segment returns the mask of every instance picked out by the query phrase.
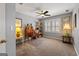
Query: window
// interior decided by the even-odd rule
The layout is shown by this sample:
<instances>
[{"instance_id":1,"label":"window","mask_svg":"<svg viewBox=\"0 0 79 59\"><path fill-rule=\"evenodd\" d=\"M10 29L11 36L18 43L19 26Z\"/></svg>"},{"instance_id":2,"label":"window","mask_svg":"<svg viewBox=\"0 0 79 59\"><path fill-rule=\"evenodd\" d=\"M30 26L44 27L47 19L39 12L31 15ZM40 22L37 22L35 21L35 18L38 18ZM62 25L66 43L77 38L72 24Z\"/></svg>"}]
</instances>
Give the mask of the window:
<instances>
[{"instance_id":1,"label":"window","mask_svg":"<svg viewBox=\"0 0 79 59\"><path fill-rule=\"evenodd\" d=\"M45 32L60 32L60 25L61 25L60 21L61 19L60 18L56 18L54 19L50 20L52 19L48 20L45 20Z\"/></svg>"},{"instance_id":2,"label":"window","mask_svg":"<svg viewBox=\"0 0 79 59\"><path fill-rule=\"evenodd\" d=\"M56 20L56 31L59 32L60 32L60 26L61 28L60 24L61 26L60 20L62 19L59 18L57 19Z\"/></svg>"},{"instance_id":3,"label":"window","mask_svg":"<svg viewBox=\"0 0 79 59\"><path fill-rule=\"evenodd\" d=\"M48 20L43 21L45 22L45 32L50 32L51 30L51 22L52 21Z\"/></svg>"},{"instance_id":4,"label":"window","mask_svg":"<svg viewBox=\"0 0 79 59\"><path fill-rule=\"evenodd\" d=\"M52 32L60 32L60 18L55 18L57 19L53 19L52 22Z\"/></svg>"},{"instance_id":5,"label":"window","mask_svg":"<svg viewBox=\"0 0 79 59\"><path fill-rule=\"evenodd\" d=\"M51 32L51 21L49 20L46 22L48 23L47 26L47 31L50 32Z\"/></svg>"},{"instance_id":6,"label":"window","mask_svg":"<svg viewBox=\"0 0 79 59\"><path fill-rule=\"evenodd\" d=\"M52 26L51 29L52 27L52 32L56 31L55 30L55 20L53 18L52 22Z\"/></svg>"},{"instance_id":7,"label":"window","mask_svg":"<svg viewBox=\"0 0 79 59\"><path fill-rule=\"evenodd\" d=\"M47 21L44 21L45 27L45 32L47 32Z\"/></svg>"}]
</instances>

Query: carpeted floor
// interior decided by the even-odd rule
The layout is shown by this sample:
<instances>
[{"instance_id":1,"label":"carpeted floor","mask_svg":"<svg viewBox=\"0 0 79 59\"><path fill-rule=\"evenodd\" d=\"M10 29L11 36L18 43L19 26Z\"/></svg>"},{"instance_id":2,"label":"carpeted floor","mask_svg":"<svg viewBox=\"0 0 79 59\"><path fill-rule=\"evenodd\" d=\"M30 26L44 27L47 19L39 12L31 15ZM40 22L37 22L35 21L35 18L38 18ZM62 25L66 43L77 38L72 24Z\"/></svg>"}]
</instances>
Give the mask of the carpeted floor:
<instances>
[{"instance_id":1,"label":"carpeted floor","mask_svg":"<svg viewBox=\"0 0 79 59\"><path fill-rule=\"evenodd\" d=\"M74 49L72 45L71 44L63 43L62 41L53 39L41 38L39 38L34 40L28 41L20 45L17 45L16 51L16 55L19 56L76 56L75 50Z\"/></svg>"}]
</instances>

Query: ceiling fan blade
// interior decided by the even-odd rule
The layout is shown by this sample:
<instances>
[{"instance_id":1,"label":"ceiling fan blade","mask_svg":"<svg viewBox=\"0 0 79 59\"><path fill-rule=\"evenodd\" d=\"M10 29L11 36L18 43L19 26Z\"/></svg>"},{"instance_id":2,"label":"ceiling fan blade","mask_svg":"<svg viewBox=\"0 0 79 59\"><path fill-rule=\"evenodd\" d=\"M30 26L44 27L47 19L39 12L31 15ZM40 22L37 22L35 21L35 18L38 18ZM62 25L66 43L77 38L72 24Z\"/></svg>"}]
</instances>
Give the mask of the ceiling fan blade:
<instances>
[{"instance_id":1,"label":"ceiling fan blade","mask_svg":"<svg viewBox=\"0 0 79 59\"><path fill-rule=\"evenodd\" d=\"M41 15L44 16L50 16L52 15L48 14L48 11L45 11L45 13L42 9L40 12L36 12L40 17Z\"/></svg>"},{"instance_id":2,"label":"ceiling fan blade","mask_svg":"<svg viewBox=\"0 0 79 59\"><path fill-rule=\"evenodd\" d=\"M45 11L44 14L48 13L48 11Z\"/></svg>"},{"instance_id":3,"label":"ceiling fan blade","mask_svg":"<svg viewBox=\"0 0 79 59\"><path fill-rule=\"evenodd\" d=\"M36 13L41 15L43 13L39 12L36 12Z\"/></svg>"},{"instance_id":4,"label":"ceiling fan blade","mask_svg":"<svg viewBox=\"0 0 79 59\"><path fill-rule=\"evenodd\" d=\"M43 14L46 16L52 16L49 14Z\"/></svg>"},{"instance_id":5,"label":"ceiling fan blade","mask_svg":"<svg viewBox=\"0 0 79 59\"><path fill-rule=\"evenodd\" d=\"M35 15L38 16L42 16L39 14Z\"/></svg>"}]
</instances>

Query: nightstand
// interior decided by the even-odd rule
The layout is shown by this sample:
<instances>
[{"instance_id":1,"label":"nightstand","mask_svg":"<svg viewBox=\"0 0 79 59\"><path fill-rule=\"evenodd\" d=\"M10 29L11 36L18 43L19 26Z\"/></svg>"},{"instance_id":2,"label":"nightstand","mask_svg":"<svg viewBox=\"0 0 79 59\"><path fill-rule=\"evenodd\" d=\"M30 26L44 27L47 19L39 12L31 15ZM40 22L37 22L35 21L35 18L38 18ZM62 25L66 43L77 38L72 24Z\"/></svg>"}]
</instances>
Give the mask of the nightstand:
<instances>
[{"instance_id":1,"label":"nightstand","mask_svg":"<svg viewBox=\"0 0 79 59\"><path fill-rule=\"evenodd\" d=\"M62 36L62 41L65 43L70 43L71 45L72 41L71 43L72 37L73 36Z\"/></svg>"}]
</instances>

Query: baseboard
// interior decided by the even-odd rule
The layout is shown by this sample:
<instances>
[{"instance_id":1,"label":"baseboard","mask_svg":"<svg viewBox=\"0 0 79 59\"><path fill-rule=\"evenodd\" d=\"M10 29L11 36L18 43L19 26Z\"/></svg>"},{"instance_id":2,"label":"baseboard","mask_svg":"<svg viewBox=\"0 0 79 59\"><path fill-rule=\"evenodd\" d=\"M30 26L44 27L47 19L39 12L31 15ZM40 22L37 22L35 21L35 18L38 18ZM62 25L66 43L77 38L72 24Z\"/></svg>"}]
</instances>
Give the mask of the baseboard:
<instances>
[{"instance_id":1,"label":"baseboard","mask_svg":"<svg viewBox=\"0 0 79 59\"><path fill-rule=\"evenodd\" d=\"M78 57L79 55L78 53L77 50L73 44L76 54L77 54Z\"/></svg>"},{"instance_id":2,"label":"baseboard","mask_svg":"<svg viewBox=\"0 0 79 59\"><path fill-rule=\"evenodd\" d=\"M46 38L52 39L63 40L61 39L56 37L52 37L45 35L46 36L42 36Z\"/></svg>"},{"instance_id":3,"label":"baseboard","mask_svg":"<svg viewBox=\"0 0 79 59\"><path fill-rule=\"evenodd\" d=\"M7 53L0 53L0 56L7 56Z\"/></svg>"}]
</instances>

